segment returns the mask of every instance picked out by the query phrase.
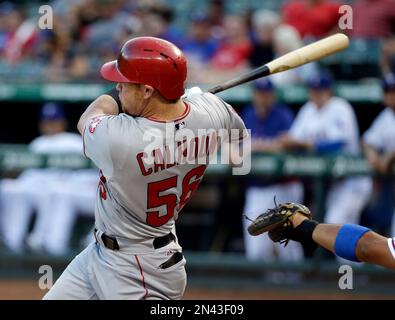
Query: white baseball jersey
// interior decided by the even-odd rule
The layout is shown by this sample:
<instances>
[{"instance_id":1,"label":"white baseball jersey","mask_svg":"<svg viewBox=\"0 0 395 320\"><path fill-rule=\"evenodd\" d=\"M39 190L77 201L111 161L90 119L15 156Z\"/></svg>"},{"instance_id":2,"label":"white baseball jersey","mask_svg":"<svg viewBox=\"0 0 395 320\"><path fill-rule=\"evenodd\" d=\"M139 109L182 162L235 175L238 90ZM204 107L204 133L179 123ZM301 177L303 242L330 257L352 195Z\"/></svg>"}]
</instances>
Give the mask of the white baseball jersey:
<instances>
[{"instance_id":1,"label":"white baseball jersey","mask_svg":"<svg viewBox=\"0 0 395 320\"><path fill-rule=\"evenodd\" d=\"M134 117L124 114L113 116L104 115L91 119L86 125L83 136L85 153L101 170L102 176L96 202L95 215L97 228L109 235L136 240L140 240L165 235L174 229L174 224L180 210L189 200L201 181L206 168L205 164L181 164L165 160L169 145L161 146L153 150L155 162L151 164L147 163L146 159L151 141L144 141L145 133L156 129L156 136L168 137L169 133L165 129L170 126L177 130L192 131L199 146L199 152L207 149L207 142L212 143L212 136L197 131L204 129L213 129L217 131L221 129L240 129L246 134L244 123L231 107L219 98L209 93L192 93L185 96L184 101L186 108L184 113L180 118L170 122L162 122L147 118Z\"/></svg>"},{"instance_id":2,"label":"white baseball jersey","mask_svg":"<svg viewBox=\"0 0 395 320\"><path fill-rule=\"evenodd\" d=\"M369 128L364 134L363 137L364 142L378 150L387 153L395 151L395 113L391 108L386 108L378 115Z\"/></svg>"},{"instance_id":3,"label":"white baseball jersey","mask_svg":"<svg viewBox=\"0 0 395 320\"><path fill-rule=\"evenodd\" d=\"M388 238L387 241L389 249L394 259L395 259L395 237L393 238Z\"/></svg>"},{"instance_id":4,"label":"white baseball jersey","mask_svg":"<svg viewBox=\"0 0 395 320\"><path fill-rule=\"evenodd\" d=\"M336 97L332 97L320 110L311 102L307 102L300 110L289 132L294 138L313 143L344 142L341 151L348 154L357 154L360 152L359 139L359 131L356 118L353 110L350 104L342 98ZM357 223L361 213L368 200L371 193L371 187L372 183L370 177L360 176L351 176L338 181L334 181L329 190L326 200L326 211L324 221L327 223Z\"/></svg>"},{"instance_id":5,"label":"white baseball jersey","mask_svg":"<svg viewBox=\"0 0 395 320\"><path fill-rule=\"evenodd\" d=\"M324 141L328 142L341 140L345 142L345 146L343 147L342 151L350 154L354 154L358 153L360 149L359 144L359 131L355 115L351 105L345 100L339 97L332 97L320 110L310 101L305 104L298 113L290 130L290 135L297 139L314 143Z\"/></svg>"},{"instance_id":6,"label":"white baseball jersey","mask_svg":"<svg viewBox=\"0 0 395 320\"><path fill-rule=\"evenodd\" d=\"M8 227L3 229L5 243L11 250L20 251L23 247L23 241L26 236L31 216L35 209L37 213L37 217L35 227L41 225L40 221L47 223L53 218L53 207L47 204L51 199L51 191L55 185L64 183L70 176L71 170L59 168L35 168L24 170L17 179L3 179L1 183L2 213L1 217L4 226ZM83 143L80 135L74 133L62 132L54 135L43 135L34 139L29 145L29 149L32 153L41 154L48 154L71 153L82 154ZM46 234L48 231L43 229L41 234Z\"/></svg>"},{"instance_id":7,"label":"white baseball jersey","mask_svg":"<svg viewBox=\"0 0 395 320\"><path fill-rule=\"evenodd\" d=\"M62 132L57 134L51 135L43 135L34 139L29 145L29 148L32 152L37 153L55 154L62 153L81 153L82 149L82 142L81 138L77 133Z\"/></svg>"}]
</instances>

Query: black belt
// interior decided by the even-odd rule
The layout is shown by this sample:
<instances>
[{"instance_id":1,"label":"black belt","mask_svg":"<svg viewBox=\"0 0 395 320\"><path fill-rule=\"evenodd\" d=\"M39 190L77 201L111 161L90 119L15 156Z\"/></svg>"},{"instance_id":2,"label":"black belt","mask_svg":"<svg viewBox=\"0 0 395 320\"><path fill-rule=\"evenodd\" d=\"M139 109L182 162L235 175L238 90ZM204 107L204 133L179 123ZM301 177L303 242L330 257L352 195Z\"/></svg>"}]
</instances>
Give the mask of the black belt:
<instances>
[{"instance_id":1,"label":"black belt","mask_svg":"<svg viewBox=\"0 0 395 320\"><path fill-rule=\"evenodd\" d=\"M176 240L176 239L173 233L171 231L170 233L164 236L155 238L153 241L153 245L155 249L158 249L165 246L171 242Z\"/></svg>"},{"instance_id":2,"label":"black belt","mask_svg":"<svg viewBox=\"0 0 395 320\"><path fill-rule=\"evenodd\" d=\"M170 233L164 236L155 238L154 237L153 244L154 249L158 249L165 246L176 239L174 234L170 232ZM105 247L111 250L115 250L115 251L120 249L117 239L113 237L111 237L103 233L102 232L101 239ZM95 235L95 239L97 230L95 227L94 231Z\"/></svg>"}]
</instances>

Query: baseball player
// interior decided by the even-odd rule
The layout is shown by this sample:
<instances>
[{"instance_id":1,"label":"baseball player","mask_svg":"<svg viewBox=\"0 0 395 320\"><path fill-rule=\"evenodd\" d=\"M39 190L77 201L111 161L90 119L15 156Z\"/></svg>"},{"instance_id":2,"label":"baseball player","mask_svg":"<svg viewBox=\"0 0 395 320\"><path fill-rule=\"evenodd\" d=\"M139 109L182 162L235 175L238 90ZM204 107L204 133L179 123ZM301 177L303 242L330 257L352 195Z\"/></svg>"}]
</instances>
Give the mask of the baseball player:
<instances>
[{"instance_id":1,"label":"baseball player","mask_svg":"<svg viewBox=\"0 0 395 320\"><path fill-rule=\"evenodd\" d=\"M366 262L376 264L388 268L395 269L395 238L386 238L372 231L368 228L355 224L323 224L311 219L311 213L309 209L302 204L294 203L282 203L273 208L269 209L260 215L250 224L249 229L252 235L259 235L268 231L269 238L274 242L287 243L291 240L301 242L306 247L315 248L319 245L331 251L341 259L345 259L354 262Z\"/></svg>"},{"instance_id":2,"label":"baseball player","mask_svg":"<svg viewBox=\"0 0 395 320\"><path fill-rule=\"evenodd\" d=\"M293 227L299 230L319 245L331 251L341 258L355 262L365 262L379 265L391 269L395 269L395 238L387 238L365 227L354 224L322 224L308 218L297 212L292 222Z\"/></svg>"},{"instance_id":3,"label":"baseball player","mask_svg":"<svg viewBox=\"0 0 395 320\"><path fill-rule=\"evenodd\" d=\"M373 168L383 175L387 174L394 164L395 158L395 75L389 74L382 80L382 88L384 92L384 103L386 107L377 117L367 131L363 134L363 146L366 157ZM391 234L395 234L395 214L393 220L391 230ZM391 187L392 189L392 178L389 178Z\"/></svg>"},{"instance_id":4,"label":"baseball player","mask_svg":"<svg viewBox=\"0 0 395 320\"><path fill-rule=\"evenodd\" d=\"M24 240L28 232L30 220L34 211L38 212L35 227L40 229L43 224L47 223L46 220L52 218L51 202L51 198L48 196L52 187L57 184L68 179L71 170L45 168L47 169L30 169L23 171L17 179L5 179L1 181L2 225L5 245L13 251L20 252L24 250ZM28 149L32 152L40 154L75 153L81 154L82 148L82 140L78 134L66 132L66 125L64 109L61 105L50 103L46 103L42 108L40 114L40 131L42 135L31 142Z\"/></svg>"},{"instance_id":5,"label":"baseball player","mask_svg":"<svg viewBox=\"0 0 395 320\"><path fill-rule=\"evenodd\" d=\"M327 72L320 72L308 81L310 99L299 111L289 133L279 138L280 142L285 149L298 150L308 150L323 154L336 153L359 154L360 150L359 143L359 132L356 117L350 104L341 98L332 95L333 80ZM372 183L370 177L357 176L337 180L332 183L329 189L326 201L325 223L357 223L363 209L369 200L372 187Z\"/></svg>"},{"instance_id":6,"label":"baseball player","mask_svg":"<svg viewBox=\"0 0 395 320\"><path fill-rule=\"evenodd\" d=\"M291 110L286 106L277 102L275 94L275 87L269 78L262 78L254 82L253 102L251 106L247 106L243 112L242 117L247 127L251 129L252 151L259 152L272 152L276 150L275 138L279 135L287 132L291 126L294 116ZM300 181L286 178L282 179L262 178L250 177L247 183L246 198L244 212L250 219L255 219L257 215L268 208L272 207L274 196L278 202L301 202L303 198L303 186ZM285 261L295 261L303 258L303 252L301 247L298 243L292 242L288 245L286 249L279 248L280 244L275 244L265 235L258 237L252 237L248 234L247 229L248 220L243 219L244 231L244 241L247 258L253 260L262 259L269 262L277 259Z\"/></svg>"},{"instance_id":7,"label":"baseball player","mask_svg":"<svg viewBox=\"0 0 395 320\"><path fill-rule=\"evenodd\" d=\"M27 244L30 250L37 251L45 251L47 254L60 256L66 254L70 248L70 241L74 228L78 216L84 216L93 220L94 216L94 205L96 194L98 174L97 169L81 169L68 172L67 177L59 181L52 183L51 187L47 192L47 205L37 214L37 220L31 233L27 238ZM86 237L91 240L93 236L91 232Z\"/></svg>"},{"instance_id":8,"label":"baseball player","mask_svg":"<svg viewBox=\"0 0 395 320\"><path fill-rule=\"evenodd\" d=\"M161 39L150 37L139 37L128 41L123 46L117 60L104 64L100 71L104 78L117 83L118 94L113 92L98 97L88 108L79 120L78 129L83 136L85 153L101 170L95 208L95 242L91 244L73 260L49 292L45 295L44 299L181 299L186 286L185 259L176 235L175 222L182 208L190 199L203 177L207 164L183 162L180 156L188 152L188 141L202 147L197 151L209 156L213 149L209 147L216 137L207 135L203 129L218 131L235 129L243 134L234 139L236 143L247 136L243 122L230 106L212 94L194 90L184 93L187 71L185 55L174 44ZM193 132L196 136L185 139L175 140L176 135L169 134L170 128L177 132ZM171 144L177 145L178 157L172 157ZM163 139L164 145L152 143L151 139Z\"/></svg>"}]
</instances>

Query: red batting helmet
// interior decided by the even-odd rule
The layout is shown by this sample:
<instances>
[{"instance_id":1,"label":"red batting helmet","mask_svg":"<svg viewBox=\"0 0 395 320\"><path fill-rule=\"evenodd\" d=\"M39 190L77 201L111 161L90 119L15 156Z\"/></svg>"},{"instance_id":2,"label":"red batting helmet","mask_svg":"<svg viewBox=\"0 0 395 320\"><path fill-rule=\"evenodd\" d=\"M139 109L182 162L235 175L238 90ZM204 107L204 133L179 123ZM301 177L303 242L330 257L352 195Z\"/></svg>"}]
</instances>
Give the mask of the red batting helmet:
<instances>
[{"instance_id":1,"label":"red batting helmet","mask_svg":"<svg viewBox=\"0 0 395 320\"><path fill-rule=\"evenodd\" d=\"M126 42L123 46L117 60L112 61L104 64L101 69L101 74L104 79L114 82L121 82L145 84L151 86L160 92L163 97L169 100L177 99L183 95L184 91L184 85L187 74L187 65L185 56L179 48L173 44L162 39L151 37L137 37Z\"/></svg>"}]
</instances>

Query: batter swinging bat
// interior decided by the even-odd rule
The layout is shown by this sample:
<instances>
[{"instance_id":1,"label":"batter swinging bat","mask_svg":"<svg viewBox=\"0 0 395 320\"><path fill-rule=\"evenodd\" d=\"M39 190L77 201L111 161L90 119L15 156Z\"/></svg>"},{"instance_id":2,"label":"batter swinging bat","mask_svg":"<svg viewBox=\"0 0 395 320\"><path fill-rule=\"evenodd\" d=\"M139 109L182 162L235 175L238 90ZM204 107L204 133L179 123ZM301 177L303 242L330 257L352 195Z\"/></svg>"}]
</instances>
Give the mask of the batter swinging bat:
<instances>
[{"instance_id":1,"label":"batter swinging bat","mask_svg":"<svg viewBox=\"0 0 395 320\"><path fill-rule=\"evenodd\" d=\"M247 73L225 82L210 89L208 92L215 94L244 83L266 76L301 66L310 62L318 60L327 56L338 52L348 47L349 41L348 37L344 34L338 33L310 44L290 52L270 62Z\"/></svg>"}]
</instances>

